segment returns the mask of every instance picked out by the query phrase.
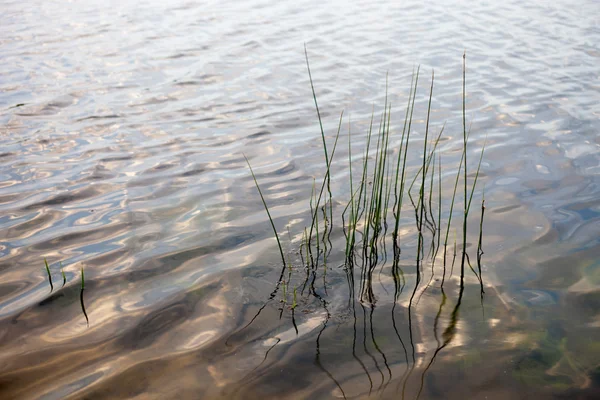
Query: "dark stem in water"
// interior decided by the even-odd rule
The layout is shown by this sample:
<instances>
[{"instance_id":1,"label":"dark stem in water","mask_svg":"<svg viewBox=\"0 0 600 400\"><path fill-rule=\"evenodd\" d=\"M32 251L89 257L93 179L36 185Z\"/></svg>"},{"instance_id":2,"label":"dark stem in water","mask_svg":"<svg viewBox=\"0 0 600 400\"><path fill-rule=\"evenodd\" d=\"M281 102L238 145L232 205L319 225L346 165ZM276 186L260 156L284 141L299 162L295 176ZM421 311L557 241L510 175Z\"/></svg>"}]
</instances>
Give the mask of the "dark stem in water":
<instances>
[{"instance_id":1,"label":"dark stem in water","mask_svg":"<svg viewBox=\"0 0 600 400\"><path fill-rule=\"evenodd\" d=\"M483 297L484 293L485 293L482 281L482 277L481 260L482 256L484 253L482 249L483 222L484 221L485 205L485 198L482 198L481 211L480 228L478 244L477 257L477 262L481 288L481 296Z\"/></svg>"},{"instance_id":2,"label":"dark stem in water","mask_svg":"<svg viewBox=\"0 0 600 400\"><path fill-rule=\"evenodd\" d=\"M85 288L84 271L83 266L81 269L81 283L80 298L80 302L83 314L84 314L86 321L87 326L89 327L89 319L87 314L86 311L84 303L84 296L83 298Z\"/></svg>"},{"instance_id":3,"label":"dark stem in water","mask_svg":"<svg viewBox=\"0 0 600 400\"><path fill-rule=\"evenodd\" d=\"M247 163L262 201L263 204L268 216L271 225L277 242L281 257L283 266L282 272L279 281L281 281L286 264L284 253L282 247L278 234L271 215L266 202L263 195L258 183L257 179L255 175L248 159L244 153L244 157Z\"/></svg>"},{"instance_id":4,"label":"dark stem in water","mask_svg":"<svg viewBox=\"0 0 600 400\"><path fill-rule=\"evenodd\" d=\"M52 278L49 266L47 261L45 257L44 259L45 267L47 274L49 282L51 289L51 293L53 290L53 285Z\"/></svg>"},{"instance_id":5,"label":"dark stem in water","mask_svg":"<svg viewBox=\"0 0 600 400\"><path fill-rule=\"evenodd\" d=\"M467 140L466 117L466 51L463 55L463 137L464 171L464 204L463 227L463 243L461 267L461 280L464 280L464 271L466 255L467 235L467 222L468 212L467 189Z\"/></svg>"}]
</instances>

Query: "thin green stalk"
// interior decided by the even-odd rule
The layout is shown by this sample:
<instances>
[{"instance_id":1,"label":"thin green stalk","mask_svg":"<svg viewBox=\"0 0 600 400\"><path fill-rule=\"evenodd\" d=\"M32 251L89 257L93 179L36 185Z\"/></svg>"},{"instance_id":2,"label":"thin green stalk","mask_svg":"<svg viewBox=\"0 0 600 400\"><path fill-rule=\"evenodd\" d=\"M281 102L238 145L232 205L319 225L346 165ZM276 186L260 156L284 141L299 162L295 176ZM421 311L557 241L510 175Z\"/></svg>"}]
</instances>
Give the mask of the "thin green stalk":
<instances>
[{"instance_id":1,"label":"thin green stalk","mask_svg":"<svg viewBox=\"0 0 600 400\"><path fill-rule=\"evenodd\" d=\"M384 155L381 178L379 208L378 218L380 225L383 225L384 233L387 228L387 216L390 196L391 192L390 175L390 157L388 157L389 140L390 132L391 104L388 109L388 120L386 136L386 145L384 149ZM382 235L382 239L384 239L384 235Z\"/></svg>"},{"instance_id":2,"label":"thin green stalk","mask_svg":"<svg viewBox=\"0 0 600 400\"><path fill-rule=\"evenodd\" d=\"M441 230L442 222L441 218L442 212L442 166L441 155L442 154L438 153L438 233L437 237L436 250L433 259L435 263L440 246L441 242ZM446 270L445 271L445 264L443 273L442 284L444 283Z\"/></svg>"},{"instance_id":3,"label":"thin green stalk","mask_svg":"<svg viewBox=\"0 0 600 400\"><path fill-rule=\"evenodd\" d=\"M64 287L66 283L66 277L62 263L63 262L60 262L61 270L61 276L62 274L63 282L62 287Z\"/></svg>"},{"instance_id":4,"label":"thin green stalk","mask_svg":"<svg viewBox=\"0 0 600 400\"><path fill-rule=\"evenodd\" d=\"M435 272L435 263L440 240L441 212L441 156L438 151L439 164L438 169L439 170L438 177L439 184L438 191L438 224L436 228L433 212L432 204L435 169L435 157L433 157L433 162L430 186L429 205L431 215L434 227L430 249L431 261L431 274L430 279L427 284L425 290L422 291L417 303L417 305L420 301L420 299L433 280ZM443 283L444 278L443 276L442 281ZM437 247L436 244L436 238L437 240Z\"/></svg>"},{"instance_id":5,"label":"thin green stalk","mask_svg":"<svg viewBox=\"0 0 600 400\"><path fill-rule=\"evenodd\" d=\"M373 124L374 118L374 108L373 108L370 122L369 129L367 136L367 142L365 152L363 159L363 167L359 197L357 203L360 209L361 200L363 201L363 205L361 209L361 214L357 215L357 220L361 218L362 214L365 210L366 206L367 190L365 182L366 182L368 169L368 162L370 145L371 141Z\"/></svg>"},{"instance_id":6,"label":"thin green stalk","mask_svg":"<svg viewBox=\"0 0 600 400\"><path fill-rule=\"evenodd\" d=\"M480 228L478 244L477 257L478 270L480 279L481 293L482 297L485 292L484 291L482 277L481 258L484 253L482 249L482 245L483 225L485 209L485 193L483 193L482 198L481 211Z\"/></svg>"},{"instance_id":7,"label":"thin green stalk","mask_svg":"<svg viewBox=\"0 0 600 400\"><path fill-rule=\"evenodd\" d=\"M310 261L309 263L310 257L309 259L310 253L310 244L308 240L308 234L306 228L305 226L304 233L305 244L306 258L306 262L307 272L310 265Z\"/></svg>"},{"instance_id":8,"label":"thin green stalk","mask_svg":"<svg viewBox=\"0 0 600 400\"><path fill-rule=\"evenodd\" d=\"M383 214L385 230L387 231L387 218L392 187L390 180L390 176L393 172L391 166L391 157L387 157L386 171L386 176L385 180L386 184L385 197L385 201ZM390 122L388 122L388 144L389 142L389 130ZM389 115L391 116L391 104L390 109ZM386 147L386 154L387 152L387 145Z\"/></svg>"},{"instance_id":9,"label":"thin green stalk","mask_svg":"<svg viewBox=\"0 0 600 400\"><path fill-rule=\"evenodd\" d=\"M350 184L350 188L351 198L349 203L350 209L350 216L348 224L348 233L345 253L347 261L353 251L355 243L355 237L357 221L356 215L358 211L356 207L360 207L360 203L355 205L355 199L356 193L354 190L353 182L352 165L352 152L351 141L350 122L349 118L348 145L348 160L349 164ZM357 193L360 189L357 189Z\"/></svg>"},{"instance_id":10,"label":"thin green stalk","mask_svg":"<svg viewBox=\"0 0 600 400\"><path fill-rule=\"evenodd\" d=\"M309 245L312 239L312 234L314 227L316 216L324 190L324 189L329 177L331 164L336 150L342 123L343 119L343 112L342 110L340 117L337 133L335 138L334 145L331 155L326 166L326 171L325 175L313 213L312 217L311 226L308 239L309 239Z\"/></svg>"},{"instance_id":11,"label":"thin green stalk","mask_svg":"<svg viewBox=\"0 0 600 400\"><path fill-rule=\"evenodd\" d=\"M445 122L434 142L433 148L427 157L427 162L425 163L425 167L421 166L413 178L409 187L407 191L410 193L418 177L421 176L422 171L425 170L425 175L427 175L431 162L431 158L437 148L440 139L445 129Z\"/></svg>"},{"instance_id":12,"label":"thin green stalk","mask_svg":"<svg viewBox=\"0 0 600 400\"><path fill-rule=\"evenodd\" d=\"M321 117L319 109L311 72L309 62L307 51L306 44L304 45L306 62L309 76L310 83L317 114L319 122L324 150L326 161L327 166L329 163L328 153L326 144L324 131Z\"/></svg>"},{"instance_id":13,"label":"thin green stalk","mask_svg":"<svg viewBox=\"0 0 600 400\"><path fill-rule=\"evenodd\" d=\"M424 141L423 152L422 179L420 191L420 208L419 229L418 243L417 258L417 270L419 267L420 254L423 249L423 239L422 228L424 215L423 215L425 206L424 201L425 180L426 176L427 148L427 143L429 127L431 107L433 91L434 81L434 73L432 70L432 77L428 107L427 117L426 122L426 127Z\"/></svg>"},{"instance_id":14,"label":"thin green stalk","mask_svg":"<svg viewBox=\"0 0 600 400\"><path fill-rule=\"evenodd\" d=\"M352 195L350 200L346 208L350 207L350 217L348 223L348 233L346 242L346 257L349 257L353 250L355 243L355 239L356 225L357 221L355 217L356 212L355 207L354 200L359 189L357 189Z\"/></svg>"},{"instance_id":15,"label":"thin green stalk","mask_svg":"<svg viewBox=\"0 0 600 400\"><path fill-rule=\"evenodd\" d=\"M428 200L429 206L429 210L432 220L433 227L432 242L430 250L430 252L433 256L434 242L435 244L436 228L437 228L433 214L432 202L433 196L434 177L435 173L435 157L431 157L433 158L432 172L430 182L430 187ZM433 266L432 264L432 268L433 270Z\"/></svg>"},{"instance_id":16,"label":"thin green stalk","mask_svg":"<svg viewBox=\"0 0 600 400\"><path fill-rule=\"evenodd\" d=\"M382 199L382 195L384 188L384 180L389 138L389 129L391 106L388 110L388 77L386 73L386 85L384 109L382 130L381 134L382 140L382 146L380 152L379 158L377 182L378 182L377 189L376 213L375 216L377 225L379 226L381 211Z\"/></svg>"},{"instance_id":17,"label":"thin green stalk","mask_svg":"<svg viewBox=\"0 0 600 400\"><path fill-rule=\"evenodd\" d=\"M461 266L461 282L464 278L464 270L466 254L467 226L468 209L467 192L467 140L466 117L466 51L463 55L463 136L464 158L464 204L463 227L463 246Z\"/></svg>"},{"instance_id":18,"label":"thin green stalk","mask_svg":"<svg viewBox=\"0 0 600 400\"><path fill-rule=\"evenodd\" d=\"M451 267L451 271L450 275L452 278L454 266L455 265L455 261L457 254L457 237L456 230L454 230L454 243L453 258Z\"/></svg>"},{"instance_id":19,"label":"thin green stalk","mask_svg":"<svg viewBox=\"0 0 600 400\"><path fill-rule=\"evenodd\" d=\"M53 285L52 278L49 266L47 261L45 257L44 259L45 267L47 274L50 286L51 286L51 293L53 290Z\"/></svg>"},{"instance_id":20,"label":"thin green stalk","mask_svg":"<svg viewBox=\"0 0 600 400\"><path fill-rule=\"evenodd\" d=\"M377 201L377 195L379 183L379 177L381 160L381 156L382 138L385 128L385 120L386 122L385 114L387 110L387 104L386 108L380 120L380 124L377 143L375 155L375 170L373 176L371 194L369 210L369 216L368 220L374 231L375 229L374 218Z\"/></svg>"},{"instance_id":21,"label":"thin green stalk","mask_svg":"<svg viewBox=\"0 0 600 400\"><path fill-rule=\"evenodd\" d=\"M487 135L484 141L481 152L480 157L473 184L468 203L467 210L467 214L470 209L473 196L476 186L481 166L482 160L487 142Z\"/></svg>"},{"instance_id":22,"label":"thin green stalk","mask_svg":"<svg viewBox=\"0 0 600 400\"><path fill-rule=\"evenodd\" d=\"M391 105L388 108L387 101L387 88L386 90L386 106L383 116L383 128L381 134L381 141L382 145L380 150L378 153L377 173L375 178L377 183L373 193L374 199L374 211L372 223L373 223L373 235L371 239L371 248L373 252L376 247L376 243L381 231L382 223L385 217L382 213L384 205L384 199L386 170L387 152L389 141Z\"/></svg>"},{"instance_id":23,"label":"thin green stalk","mask_svg":"<svg viewBox=\"0 0 600 400\"><path fill-rule=\"evenodd\" d=\"M348 117L348 155L349 173L350 195L351 193L350 206L351 204L350 210L351 216L350 214L348 233L346 247L346 257L349 257L350 248L353 243L351 237L353 229L351 225L353 221L354 217L354 193L353 186L352 163L352 158L351 135L351 131L350 114Z\"/></svg>"},{"instance_id":24,"label":"thin green stalk","mask_svg":"<svg viewBox=\"0 0 600 400\"><path fill-rule=\"evenodd\" d=\"M319 121L324 152L326 164L328 168L330 164L327 148L323 126L316 95L315 91L311 72L309 62L307 51L306 44L304 45L305 51L305 55L308 73L312 92L317 114ZM332 208L332 198L330 180L330 175L328 174L326 175L327 183L327 190L329 197L330 203L330 220L333 221ZM325 200L325 204L327 204L327 197Z\"/></svg>"},{"instance_id":25,"label":"thin green stalk","mask_svg":"<svg viewBox=\"0 0 600 400\"><path fill-rule=\"evenodd\" d=\"M284 253L282 247L275 225L272 217L257 180L249 161L247 157L243 154L244 157L247 163L262 201L263 204L268 216L271 225L278 245L283 265L285 269L286 263Z\"/></svg>"},{"instance_id":26,"label":"thin green stalk","mask_svg":"<svg viewBox=\"0 0 600 400\"><path fill-rule=\"evenodd\" d=\"M388 82L388 78L386 74L386 95L387 117L387 129L384 130L385 136L385 144L382 150L383 154L381 181L379 197L379 211L378 216L380 225L382 222L385 228L387 226L386 219L389 200L390 187L389 184L389 161L388 156L389 140L391 129L391 112L392 104L387 105Z\"/></svg>"},{"instance_id":27,"label":"thin green stalk","mask_svg":"<svg viewBox=\"0 0 600 400\"><path fill-rule=\"evenodd\" d=\"M417 69L414 85L414 91L412 94L412 105L410 108L410 117L408 120L408 124L406 136L406 143L404 149L402 172L400 182L401 182L400 187L399 196L396 209L394 233L393 234L395 245L397 245L398 232L403 200L405 181L405 175L407 155L409 144L410 134L414 109L414 104L416 96L420 66ZM398 180L398 175L396 175L396 185ZM407 120L405 116L405 129ZM411 102L410 95L409 96L409 103ZM408 105L407 107L407 116L408 114ZM412 80L411 82L411 90L412 88ZM404 136L404 128L403 130L403 138ZM399 166L399 158L398 160L398 168Z\"/></svg>"},{"instance_id":28,"label":"thin green stalk","mask_svg":"<svg viewBox=\"0 0 600 400\"><path fill-rule=\"evenodd\" d=\"M293 294L293 300L292 305L291 307L293 311L297 306L297 287L294 287Z\"/></svg>"},{"instance_id":29,"label":"thin green stalk","mask_svg":"<svg viewBox=\"0 0 600 400\"><path fill-rule=\"evenodd\" d=\"M84 301L84 296L83 298L85 287L85 285L84 270L82 266L81 271L81 280L80 299L80 303L82 310L83 313L85 317L87 326L89 327L89 319L85 308Z\"/></svg>"},{"instance_id":30,"label":"thin green stalk","mask_svg":"<svg viewBox=\"0 0 600 400\"><path fill-rule=\"evenodd\" d=\"M367 207L367 203L369 198L367 185L367 178L369 161L369 153L371 145L374 117L374 108L373 108L367 139L367 145L366 145L361 183L361 189L358 202L359 207L362 199L362 208L356 219L361 218L364 213L363 249L363 252L366 252L367 242L368 244L369 228L368 217L369 213Z\"/></svg>"},{"instance_id":31,"label":"thin green stalk","mask_svg":"<svg viewBox=\"0 0 600 400\"><path fill-rule=\"evenodd\" d=\"M469 199L467 209L467 215L469 213L474 192L475 192L477 182L481 166L482 160L486 145L487 141L487 135L482 148L479 161L474 180ZM480 261L479 246L478 251L477 258L479 270L479 275L478 275L481 287L481 293L484 294L480 265ZM482 202L482 218L480 222L480 241L481 239L481 231L483 220L484 205Z\"/></svg>"},{"instance_id":32,"label":"thin green stalk","mask_svg":"<svg viewBox=\"0 0 600 400\"><path fill-rule=\"evenodd\" d=\"M446 261L447 249L449 234L451 226L451 223L453 215L453 211L458 185L460 179L462 166L464 161L465 154L465 150L464 146L462 151L457 173L453 190L453 193L450 207L448 220L444 244L444 251L443 262L445 267ZM470 134L470 127L467 136L467 141Z\"/></svg>"},{"instance_id":33,"label":"thin green stalk","mask_svg":"<svg viewBox=\"0 0 600 400\"><path fill-rule=\"evenodd\" d=\"M381 137L381 128L383 121L383 115L380 121L380 125L375 153L375 156L373 178L371 182L371 192L369 197L366 191L365 198L365 208L367 197L369 200L369 206L365 210L365 230L363 242L363 248L365 255L370 243L370 228L372 228L373 212L375 201L375 196L376 186L378 182L376 178L377 176L377 171L379 163L379 152Z\"/></svg>"},{"instance_id":34,"label":"thin green stalk","mask_svg":"<svg viewBox=\"0 0 600 400\"><path fill-rule=\"evenodd\" d=\"M372 228L372 234L369 241L371 250L372 252L374 249L374 242L378 232L377 217L379 195L378 197L380 183L381 163L382 158L381 153L381 149L383 146L385 130L386 117L385 112L387 111L387 107L382 116L382 119L380 125L380 131L377 144L375 164L375 169L373 177L373 181L369 211L369 223Z\"/></svg>"},{"instance_id":35,"label":"thin green stalk","mask_svg":"<svg viewBox=\"0 0 600 400\"><path fill-rule=\"evenodd\" d=\"M316 234L317 257L317 264L320 253L320 249L319 230L319 224L318 211L319 207L318 204L315 208L315 219L314 223ZM312 193L314 194L315 198L313 199L316 204L316 197L315 186L316 182L313 178L313 184Z\"/></svg>"}]
</instances>

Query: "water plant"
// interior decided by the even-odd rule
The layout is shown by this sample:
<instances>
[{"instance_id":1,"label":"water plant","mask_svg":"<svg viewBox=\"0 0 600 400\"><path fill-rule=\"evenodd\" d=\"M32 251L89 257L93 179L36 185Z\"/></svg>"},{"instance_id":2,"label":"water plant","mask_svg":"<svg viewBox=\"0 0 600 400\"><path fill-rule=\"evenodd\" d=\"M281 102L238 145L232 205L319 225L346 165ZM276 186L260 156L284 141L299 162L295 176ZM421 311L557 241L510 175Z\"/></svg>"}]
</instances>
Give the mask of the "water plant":
<instances>
[{"instance_id":1,"label":"water plant","mask_svg":"<svg viewBox=\"0 0 600 400\"><path fill-rule=\"evenodd\" d=\"M60 262L61 270L61 276L62 274L63 282L62 287L64 287L66 283L66 277L62 263L63 262Z\"/></svg>"},{"instance_id":2,"label":"water plant","mask_svg":"<svg viewBox=\"0 0 600 400\"><path fill-rule=\"evenodd\" d=\"M89 327L89 319L86 310L84 302L85 278L84 273L84 269L85 268L81 267L81 274L80 297L79 295L81 309L86 321L87 326ZM46 258L44 258L45 270L48 277L49 283L51 288L51 292L53 291L54 287L51 273L49 265ZM63 282L61 288L64 288L67 282L67 279L62 262L58 262L61 268L61 274Z\"/></svg>"},{"instance_id":3,"label":"water plant","mask_svg":"<svg viewBox=\"0 0 600 400\"><path fill-rule=\"evenodd\" d=\"M443 221L442 178L442 158L438 145L445 128L444 123L434 141L430 146L429 137L435 75L432 70L422 146L422 156L421 165L406 189L408 177L407 166L420 68L413 72L401 136L395 160L390 160L391 110L387 90L387 78L384 104L378 128L374 127L374 111L369 125L358 187L354 186L351 134L348 132L348 162L350 198L341 214L342 226L345 237L345 264L354 266L358 241L362 244L361 271L365 279L361 281L361 299L371 302L375 300L371 289L373 272L379 260L387 258L386 243L388 211L391 203L393 222L392 240L395 258L399 257L401 248L399 234L404 195L408 194L414 207L417 240L416 263L417 287L421 279L421 270L425 255L425 229L429 230L432 235L429 247L431 262L431 282L435 272L435 262L441 243ZM306 48L305 54L310 86L319 124L320 137L323 145L325 164L324 174L319 189L314 180L309 203L311 216L309 225L305 227L300 245L300 254L312 271L313 281L317 267L322 259L323 275L327 273L328 241L331 252L330 235L334 226L330 171L340 133L343 113L341 113L333 149L329 154L326 137ZM467 244L467 221L481 166L485 144L482 149L474 180L470 188L468 183L467 150L470 131L466 122L466 55L463 53L462 150L447 217L444 239L442 285L445 283L449 234L452 224L459 180L463 180L463 200L461 276L464 280L464 265L468 263ZM266 201L248 158L244 155L276 239L284 268L286 261L282 245ZM419 179L417 202L412 198L412 189ZM437 172L437 211L434 213L435 184L435 173ZM311 275L307 272L303 288ZM481 274L476 273L480 282L483 293ZM438 167L436 172L436 153Z\"/></svg>"},{"instance_id":4,"label":"water plant","mask_svg":"<svg viewBox=\"0 0 600 400\"><path fill-rule=\"evenodd\" d=\"M482 195L481 211L481 215L479 228L479 234L477 250L477 262L479 277L481 288L481 295L483 296L484 293L483 282L481 264L481 260L484 253L482 248L483 236L483 225L485 210L485 191Z\"/></svg>"},{"instance_id":5,"label":"water plant","mask_svg":"<svg viewBox=\"0 0 600 400\"><path fill-rule=\"evenodd\" d=\"M85 308L84 299L83 294L84 296L85 285L84 270L82 266L81 268L81 280L80 299L80 303L82 311L85 317L87 326L89 327L89 319Z\"/></svg>"},{"instance_id":6,"label":"water plant","mask_svg":"<svg viewBox=\"0 0 600 400\"><path fill-rule=\"evenodd\" d=\"M417 363L413 332L413 315L420 299L432 284L437 270L441 269L442 302L435 317L434 334L439 346L425 370L433 364L436 356L454 338L465 285L465 264L469 265L479 282L482 297L484 292L481 264L485 200L483 199L477 250L477 271L471 266L467 249L468 219L480 174L485 147L484 142L474 176L469 185L468 150L471 128L466 121L466 55L463 54L462 110L461 150L450 192L444 190L444 169L452 168L451 158L443 158L444 151L439 147L446 128L445 122L436 129L432 120L435 75L433 70L426 100L427 108L423 123L418 125L422 132L419 138L414 119L421 67L413 69L401 134L393 135L392 106L388 93L388 79L381 113L376 117L374 106L365 135L365 144L358 154L348 119L347 191L344 201L334 201L334 196L342 198L345 194L332 193L331 172L344 115L342 110L331 148L327 144L328 140L318 101L306 48L305 54L310 86L319 124L319 134L323 149L325 163L322 176L314 178L309 198L307 223L298 237L300 264L286 259L269 207L248 158L244 156L273 231L282 260L282 271L268 300L242 330L251 325L283 285L281 318L288 302L288 296L293 286L293 298L290 310L292 322L297 333L295 311L298 304L297 296L322 308L325 315L316 343L316 363L345 396L341 383L321 364L320 339L331 318L326 277L331 271L332 250L337 250L338 241L331 239L337 221L341 221L344 239L337 254L343 254L342 266L348 283L348 305L353 311L356 331L356 301L363 308L365 354L370 354L382 378L378 391L385 389L393 377L385 354L376 339L372 320L378 298L374 285L374 272L378 269L382 290L388 293L381 281L381 274L388 271L394 283L393 302L391 320L406 357L407 368L400 382L403 391ZM449 325L444 331L442 343L437 334L443 307L450 298L444 286L448 281L447 267L451 228L455 233L450 277L452 277L456 258L460 251L461 268L458 286L458 296ZM410 278L413 282L406 313L409 329L410 353L397 326L397 304ZM453 221L456 205L463 201L461 225L461 242L457 244L457 230ZM405 208L404 199L408 194L414 213L413 221L402 216ZM356 335L352 352L365 371L370 384L369 394L375 387L373 379L355 351ZM389 375L387 382L373 355L380 353ZM367 319L370 325L373 354L366 349ZM427 262L431 271L428 282L423 282L424 266ZM400 261L409 264L414 272L406 275ZM339 219L333 217L337 204L343 204ZM314 286L318 274L323 278L322 290ZM393 249L392 264L387 263L389 243ZM410 161L419 154L419 168ZM295 269L304 269L304 274L291 274ZM405 248L404 237L413 243ZM446 201L442 193L451 193ZM405 257L402 248L410 251ZM284 281L286 265L289 272ZM354 166L359 162L358 174ZM461 182L462 197L458 191ZM437 258L441 249L441 262Z\"/></svg>"},{"instance_id":7,"label":"water plant","mask_svg":"<svg viewBox=\"0 0 600 400\"><path fill-rule=\"evenodd\" d=\"M285 268L286 262L284 252L274 223L268 207L261 190L253 170L247 157L244 154L244 157L247 163L258 191L271 225L278 245L284 268ZM283 276L283 269L282 274Z\"/></svg>"},{"instance_id":8,"label":"water plant","mask_svg":"<svg viewBox=\"0 0 600 400\"><path fill-rule=\"evenodd\" d=\"M49 283L51 288L51 293L53 290L53 284L52 277L48 263L46 258L44 258L45 269L47 274Z\"/></svg>"}]
</instances>

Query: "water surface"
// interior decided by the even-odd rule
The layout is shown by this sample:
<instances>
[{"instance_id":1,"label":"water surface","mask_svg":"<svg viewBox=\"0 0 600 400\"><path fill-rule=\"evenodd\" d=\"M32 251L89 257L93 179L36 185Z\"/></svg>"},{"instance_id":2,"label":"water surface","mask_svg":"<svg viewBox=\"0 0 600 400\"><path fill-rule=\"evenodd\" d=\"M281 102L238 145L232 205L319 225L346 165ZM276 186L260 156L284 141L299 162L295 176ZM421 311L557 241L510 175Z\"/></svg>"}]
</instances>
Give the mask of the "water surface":
<instances>
[{"instance_id":1,"label":"water surface","mask_svg":"<svg viewBox=\"0 0 600 400\"><path fill-rule=\"evenodd\" d=\"M0 337L0 392L3 398L399 398L594 398L600 396L600 262L599 99L600 17L596 0L535 5L511 0L503 2L410 1L399 4L250 1L244 2L59 2L3 2L0 20ZM332 189L337 216L348 200L348 118L355 164L359 166L372 111L382 112L387 79L393 115L391 153L396 154L412 72L420 64L422 74L415 108L414 145L423 141L430 71L435 70L432 130L447 124L439 146L444 161L444 206L448 205L462 139L462 53L467 53L467 117L471 130L468 164L473 172L482 143L488 139L468 237L471 253L477 244L479 207L484 186L486 201L482 258L486 295L481 303L478 280L468 272L462 297L456 270L442 291L439 272L412 305L410 299L416 276L414 223L406 213L404 254L400 260L406 283L399 294L388 261L374 276L375 301L360 301L360 270L356 271L356 294L347 281L339 217L334 231L326 278L321 273L313 291L300 291L304 271L298 249L310 217L309 200L314 179L321 183L325 168L320 132L304 58L306 42L328 144L332 146L340 111L345 110L344 126L332 168ZM282 289L270 300L282 267L279 252L243 154L249 158L268 202L299 288L293 322L289 303L281 304ZM90 327L80 309L81 268L85 268L85 303ZM408 169L413 176L421 160L417 150L409 152ZM43 259L47 258L55 285L51 292ZM429 281L429 265L423 266L423 277ZM61 263L67 282L62 288Z\"/></svg>"}]
</instances>

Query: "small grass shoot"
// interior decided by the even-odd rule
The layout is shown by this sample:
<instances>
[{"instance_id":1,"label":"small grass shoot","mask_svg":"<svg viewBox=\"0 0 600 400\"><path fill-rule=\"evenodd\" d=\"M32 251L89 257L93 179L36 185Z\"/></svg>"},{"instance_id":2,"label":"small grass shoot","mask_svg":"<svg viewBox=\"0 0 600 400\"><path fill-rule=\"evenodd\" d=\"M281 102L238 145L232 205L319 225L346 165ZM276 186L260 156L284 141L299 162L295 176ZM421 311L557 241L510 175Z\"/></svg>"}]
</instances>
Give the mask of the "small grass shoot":
<instances>
[{"instance_id":1,"label":"small grass shoot","mask_svg":"<svg viewBox=\"0 0 600 400\"><path fill-rule=\"evenodd\" d=\"M46 258L44 258L45 268L48 278L49 283L51 288L51 293L53 290L53 284L51 272Z\"/></svg>"}]
</instances>

